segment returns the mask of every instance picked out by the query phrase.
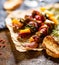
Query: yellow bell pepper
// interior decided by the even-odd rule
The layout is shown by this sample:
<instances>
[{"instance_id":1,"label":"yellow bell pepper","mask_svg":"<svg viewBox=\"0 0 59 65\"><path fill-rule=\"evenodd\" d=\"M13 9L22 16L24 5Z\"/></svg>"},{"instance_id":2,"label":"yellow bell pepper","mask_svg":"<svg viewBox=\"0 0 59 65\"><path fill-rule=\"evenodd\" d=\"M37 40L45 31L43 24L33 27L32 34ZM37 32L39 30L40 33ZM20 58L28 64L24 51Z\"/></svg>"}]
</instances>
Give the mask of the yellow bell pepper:
<instances>
[{"instance_id":1,"label":"yellow bell pepper","mask_svg":"<svg viewBox=\"0 0 59 65\"><path fill-rule=\"evenodd\" d=\"M14 19L13 18L12 23L14 23L18 24L20 22L16 19Z\"/></svg>"},{"instance_id":2,"label":"yellow bell pepper","mask_svg":"<svg viewBox=\"0 0 59 65\"><path fill-rule=\"evenodd\" d=\"M40 9L43 13L46 9L45 7L41 7Z\"/></svg>"},{"instance_id":3,"label":"yellow bell pepper","mask_svg":"<svg viewBox=\"0 0 59 65\"><path fill-rule=\"evenodd\" d=\"M58 24L58 20L56 19L54 18L56 17L49 17L49 19L53 21L56 25Z\"/></svg>"},{"instance_id":4,"label":"yellow bell pepper","mask_svg":"<svg viewBox=\"0 0 59 65\"><path fill-rule=\"evenodd\" d=\"M19 34L27 33L31 33L30 29L28 28L26 29L18 31L21 33Z\"/></svg>"},{"instance_id":5,"label":"yellow bell pepper","mask_svg":"<svg viewBox=\"0 0 59 65\"><path fill-rule=\"evenodd\" d=\"M45 11L45 12L48 16L50 20L54 22L55 24L59 24L58 23L57 19L55 19L54 14L48 11Z\"/></svg>"},{"instance_id":6,"label":"yellow bell pepper","mask_svg":"<svg viewBox=\"0 0 59 65\"><path fill-rule=\"evenodd\" d=\"M34 40L31 36L29 40L31 42L33 42Z\"/></svg>"},{"instance_id":7,"label":"yellow bell pepper","mask_svg":"<svg viewBox=\"0 0 59 65\"><path fill-rule=\"evenodd\" d=\"M48 11L45 11L45 12L49 17L54 16L54 14Z\"/></svg>"},{"instance_id":8,"label":"yellow bell pepper","mask_svg":"<svg viewBox=\"0 0 59 65\"><path fill-rule=\"evenodd\" d=\"M16 19L13 19L12 22L12 24L15 24L19 26L20 27L24 26L22 25L24 24L20 22Z\"/></svg>"}]
</instances>

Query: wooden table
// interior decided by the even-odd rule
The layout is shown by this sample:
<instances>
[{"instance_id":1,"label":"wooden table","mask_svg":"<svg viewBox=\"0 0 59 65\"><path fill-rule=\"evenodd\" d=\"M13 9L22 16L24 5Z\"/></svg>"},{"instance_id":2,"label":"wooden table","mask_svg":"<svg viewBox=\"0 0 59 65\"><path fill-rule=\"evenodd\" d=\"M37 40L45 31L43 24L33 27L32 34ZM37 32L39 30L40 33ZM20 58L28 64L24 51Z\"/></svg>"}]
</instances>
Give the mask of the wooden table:
<instances>
[{"instance_id":1,"label":"wooden table","mask_svg":"<svg viewBox=\"0 0 59 65\"><path fill-rule=\"evenodd\" d=\"M14 45L11 39L10 34L8 30L7 30L2 31L4 30L0 31L0 40L1 38L5 40L6 40L6 44L5 42L6 46L1 48L0 46L0 65L59 65L59 59L54 59L48 56L47 56L45 52L42 52L30 51L23 53L19 52L16 50ZM0 42L0 44L1 44L1 43ZM2 54L1 55L1 53L2 53Z\"/></svg>"}]
</instances>

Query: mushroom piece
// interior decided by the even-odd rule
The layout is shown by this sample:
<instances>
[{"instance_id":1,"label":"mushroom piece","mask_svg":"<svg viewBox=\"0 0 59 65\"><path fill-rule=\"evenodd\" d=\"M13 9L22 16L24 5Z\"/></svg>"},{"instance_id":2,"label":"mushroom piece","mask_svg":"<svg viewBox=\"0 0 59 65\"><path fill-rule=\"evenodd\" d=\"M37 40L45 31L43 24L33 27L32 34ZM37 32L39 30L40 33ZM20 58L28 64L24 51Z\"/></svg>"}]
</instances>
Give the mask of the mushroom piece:
<instances>
[{"instance_id":1,"label":"mushroom piece","mask_svg":"<svg viewBox=\"0 0 59 65\"><path fill-rule=\"evenodd\" d=\"M4 4L4 9L8 10L12 10L16 8L20 5L21 5L22 1L23 0L7 0Z\"/></svg>"},{"instance_id":2,"label":"mushroom piece","mask_svg":"<svg viewBox=\"0 0 59 65\"><path fill-rule=\"evenodd\" d=\"M51 36L46 36L43 41L42 45L44 49L45 49L47 54L52 57L57 58L59 58L59 46L58 42L56 42L54 38Z\"/></svg>"}]
</instances>

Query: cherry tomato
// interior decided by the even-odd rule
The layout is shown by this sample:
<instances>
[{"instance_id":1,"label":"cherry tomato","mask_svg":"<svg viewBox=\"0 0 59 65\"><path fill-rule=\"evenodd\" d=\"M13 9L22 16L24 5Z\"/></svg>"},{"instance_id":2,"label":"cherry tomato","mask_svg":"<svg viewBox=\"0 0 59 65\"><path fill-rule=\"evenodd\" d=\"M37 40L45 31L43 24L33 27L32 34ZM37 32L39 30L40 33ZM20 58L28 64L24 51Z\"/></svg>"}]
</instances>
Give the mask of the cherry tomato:
<instances>
[{"instance_id":1,"label":"cherry tomato","mask_svg":"<svg viewBox=\"0 0 59 65\"><path fill-rule=\"evenodd\" d=\"M36 14L35 19L41 21L41 16L37 15Z\"/></svg>"}]
</instances>

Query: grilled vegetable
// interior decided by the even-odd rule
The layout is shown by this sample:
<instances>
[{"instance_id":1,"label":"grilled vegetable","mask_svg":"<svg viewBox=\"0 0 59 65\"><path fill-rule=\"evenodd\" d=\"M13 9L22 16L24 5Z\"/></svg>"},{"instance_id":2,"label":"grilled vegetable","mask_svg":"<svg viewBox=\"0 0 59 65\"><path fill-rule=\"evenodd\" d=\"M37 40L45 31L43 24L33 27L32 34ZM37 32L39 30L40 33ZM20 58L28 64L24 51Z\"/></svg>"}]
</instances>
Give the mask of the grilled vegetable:
<instances>
[{"instance_id":1,"label":"grilled vegetable","mask_svg":"<svg viewBox=\"0 0 59 65\"><path fill-rule=\"evenodd\" d=\"M58 20L56 19L54 18L56 17L50 17L48 18L56 24L58 24Z\"/></svg>"},{"instance_id":2,"label":"grilled vegetable","mask_svg":"<svg viewBox=\"0 0 59 65\"><path fill-rule=\"evenodd\" d=\"M23 24L16 19L13 19L12 22L13 26L14 26L18 25L20 29L23 25Z\"/></svg>"},{"instance_id":3,"label":"grilled vegetable","mask_svg":"<svg viewBox=\"0 0 59 65\"><path fill-rule=\"evenodd\" d=\"M25 25L30 21L30 18L25 18L25 20L22 18L18 19L19 20L15 19L12 19L13 30L16 32Z\"/></svg>"},{"instance_id":4,"label":"grilled vegetable","mask_svg":"<svg viewBox=\"0 0 59 65\"><path fill-rule=\"evenodd\" d=\"M20 22L16 19L13 19L12 22L14 32L17 32L19 28L21 28L23 25L24 24Z\"/></svg>"},{"instance_id":5,"label":"grilled vegetable","mask_svg":"<svg viewBox=\"0 0 59 65\"><path fill-rule=\"evenodd\" d=\"M48 19L54 22L54 24L58 24L58 21L51 12L45 11L45 15L46 19Z\"/></svg>"},{"instance_id":6,"label":"grilled vegetable","mask_svg":"<svg viewBox=\"0 0 59 65\"><path fill-rule=\"evenodd\" d=\"M39 9L43 12L47 9L43 7L42 7Z\"/></svg>"},{"instance_id":7,"label":"grilled vegetable","mask_svg":"<svg viewBox=\"0 0 59 65\"><path fill-rule=\"evenodd\" d=\"M19 36L23 38L27 36L27 35L31 33L30 29L28 27L27 29L21 30L19 32Z\"/></svg>"}]
</instances>

